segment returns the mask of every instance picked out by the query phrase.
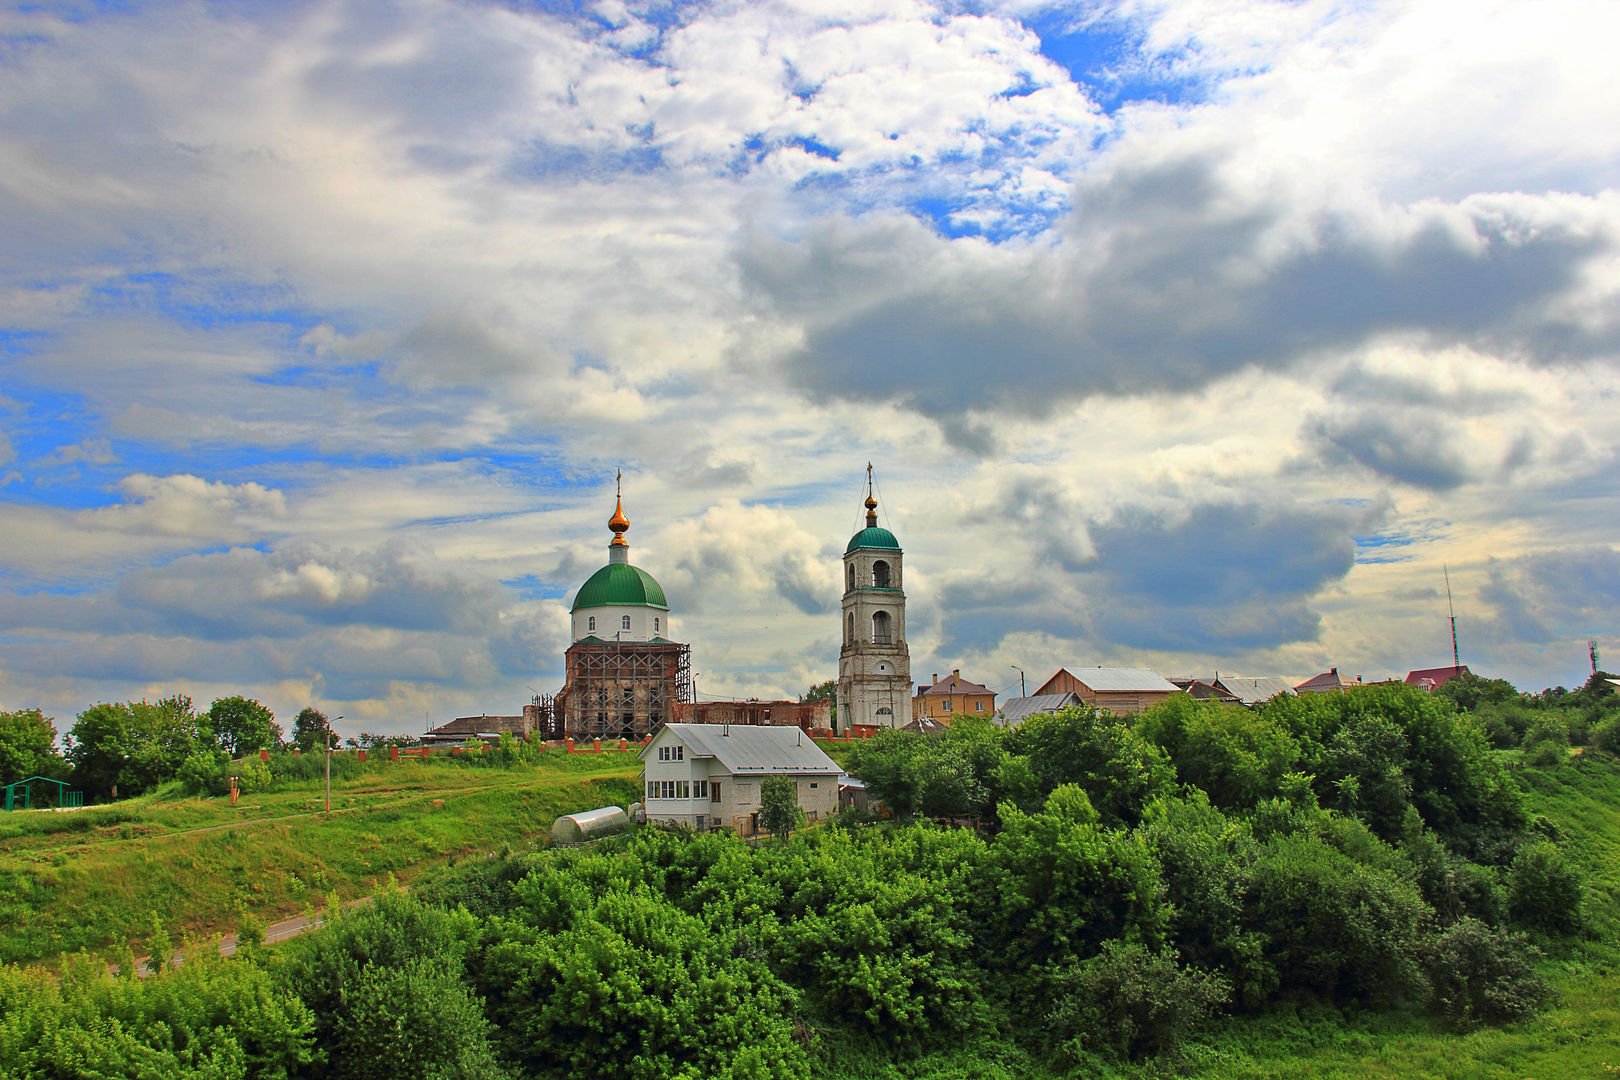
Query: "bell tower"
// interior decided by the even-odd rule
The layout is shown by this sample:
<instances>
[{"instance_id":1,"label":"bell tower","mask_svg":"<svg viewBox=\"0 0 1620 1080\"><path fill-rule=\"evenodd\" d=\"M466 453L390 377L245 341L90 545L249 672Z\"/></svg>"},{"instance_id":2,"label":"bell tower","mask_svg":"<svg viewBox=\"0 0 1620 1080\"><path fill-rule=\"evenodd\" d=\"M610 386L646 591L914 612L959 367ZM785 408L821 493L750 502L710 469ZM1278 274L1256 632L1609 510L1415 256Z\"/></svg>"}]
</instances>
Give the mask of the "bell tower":
<instances>
[{"instance_id":1,"label":"bell tower","mask_svg":"<svg viewBox=\"0 0 1620 1080\"><path fill-rule=\"evenodd\" d=\"M843 556L844 582L836 730L845 734L855 725L894 728L909 720L910 691L909 653L905 632L905 599L902 568L903 554L892 532L878 526L871 463L867 465L866 527L851 537Z\"/></svg>"}]
</instances>

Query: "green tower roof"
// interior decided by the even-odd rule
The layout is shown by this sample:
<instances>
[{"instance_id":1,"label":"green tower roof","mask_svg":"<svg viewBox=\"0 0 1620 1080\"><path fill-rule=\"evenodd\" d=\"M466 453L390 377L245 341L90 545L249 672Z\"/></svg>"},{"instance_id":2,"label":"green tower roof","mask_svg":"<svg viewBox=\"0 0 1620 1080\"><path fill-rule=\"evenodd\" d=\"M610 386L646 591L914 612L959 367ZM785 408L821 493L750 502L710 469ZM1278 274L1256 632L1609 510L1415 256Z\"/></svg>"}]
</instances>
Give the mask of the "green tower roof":
<instances>
[{"instance_id":1,"label":"green tower roof","mask_svg":"<svg viewBox=\"0 0 1620 1080\"><path fill-rule=\"evenodd\" d=\"M668 610L665 594L654 578L644 570L627 563L611 563L600 568L578 590L571 611L587 608L613 606L644 607Z\"/></svg>"},{"instance_id":2,"label":"green tower roof","mask_svg":"<svg viewBox=\"0 0 1620 1080\"><path fill-rule=\"evenodd\" d=\"M899 550L899 545L894 535L889 530L875 526L868 526L855 534L850 540L846 548L846 553L861 548L885 548Z\"/></svg>"}]
</instances>

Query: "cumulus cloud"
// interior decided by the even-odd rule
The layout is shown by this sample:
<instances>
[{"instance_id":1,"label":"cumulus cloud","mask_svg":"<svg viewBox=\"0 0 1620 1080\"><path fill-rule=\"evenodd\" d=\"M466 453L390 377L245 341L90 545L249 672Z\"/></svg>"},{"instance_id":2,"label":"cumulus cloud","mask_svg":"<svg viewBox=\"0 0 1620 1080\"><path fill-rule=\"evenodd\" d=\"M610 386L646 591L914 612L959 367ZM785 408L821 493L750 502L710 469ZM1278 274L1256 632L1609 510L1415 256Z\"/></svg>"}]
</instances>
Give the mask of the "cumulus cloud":
<instances>
[{"instance_id":1,"label":"cumulus cloud","mask_svg":"<svg viewBox=\"0 0 1620 1080\"><path fill-rule=\"evenodd\" d=\"M1482 597L1493 606L1513 637L1526 642L1540 643L1598 634L1611 635L1617 631L1616 611L1620 609L1620 552L1610 547L1597 546L1548 551L1511 559L1493 560L1489 567L1489 583Z\"/></svg>"},{"instance_id":2,"label":"cumulus cloud","mask_svg":"<svg viewBox=\"0 0 1620 1080\"><path fill-rule=\"evenodd\" d=\"M668 590L684 598L687 609L714 616L729 612L760 613L784 602L803 614L816 615L836 611L841 590L838 566L826 549L826 540L809 534L788 514L768 507L747 505L727 499L695 518L677 524L663 532L662 549L674 556L672 571L662 578Z\"/></svg>"},{"instance_id":3,"label":"cumulus cloud","mask_svg":"<svg viewBox=\"0 0 1620 1080\"><path fill-rule=\"evenodd\" d=\"M1228 656L1377 663L1399 654L1411 601L1387 583L1446 558L1462 582L1553 546L1606 544L1615 518L1620 117L1609 52L1620 10L1596 0L1456 5L1202 0L819 6L790 2L516 7L431 0L401 7L330 0L309 6L163 5L66 17L44 6L6 17L24 48L0 74L0 369L7 388L0 565L12 631L0 691L80 699L74 671L105 693L141 692L162 672L261 680L279 694L344 693L381 728L413 730L424 712L499 707L557 683L567 592L602 562L602 486L619 464L636 475L637 556L666 586L712 692L792 691L833 673L838 564L860 463L876 458L905 538L916 652L996 660L996 649L1120 662ZM1524 568L1501 571L1516 625L1558 632ZM1399 539L1403 563L1349 562L1353 535Z\"/></svg>"}]
</instances>

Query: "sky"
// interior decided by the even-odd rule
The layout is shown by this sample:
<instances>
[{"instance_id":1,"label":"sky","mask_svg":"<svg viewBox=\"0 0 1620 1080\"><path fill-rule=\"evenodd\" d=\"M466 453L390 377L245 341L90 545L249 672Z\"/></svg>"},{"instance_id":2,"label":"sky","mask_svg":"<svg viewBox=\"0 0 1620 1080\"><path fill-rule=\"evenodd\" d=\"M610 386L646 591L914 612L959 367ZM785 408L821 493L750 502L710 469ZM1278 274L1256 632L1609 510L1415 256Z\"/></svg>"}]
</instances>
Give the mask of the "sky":
<instances>
[{"instance_id":1,"label":"sky","mask_svg":"<svg viewBox=\"0 0 1620 1080\"><path fill-rule=\"evenodd\" d=\"M1345 2L1252 0L581 2L153 2L14 4L0 12L0 708L42 707L64 732L91 703L169 695L258 697L284 720L311 703L352 731L413 733L461 714L508 713L562 685L571 594L604 561L619 468L633 561L661 581L705 698L794 696L837 673L841 557L874 467L882 520L904 547L913 678L956 670L1007 695L1068 665L1142 665L1166 675L1390 676L1451 662L1447 576L1464 663L1530 690L1585 681L1589 639L1620 664L1620 101L1612 73L1620 10L1611 0Z\"/></svg>"}]
</instances>

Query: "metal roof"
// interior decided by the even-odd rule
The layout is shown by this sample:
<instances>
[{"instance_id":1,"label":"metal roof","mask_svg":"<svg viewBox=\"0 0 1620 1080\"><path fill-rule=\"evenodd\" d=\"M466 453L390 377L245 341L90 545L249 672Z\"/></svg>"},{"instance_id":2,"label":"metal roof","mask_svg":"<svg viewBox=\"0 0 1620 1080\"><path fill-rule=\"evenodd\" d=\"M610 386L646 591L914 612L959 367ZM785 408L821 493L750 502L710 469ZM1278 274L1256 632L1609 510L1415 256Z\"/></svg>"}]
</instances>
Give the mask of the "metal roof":
<instances>
[{"instance_id":1,"label":"metal roof","mask_svg":"<svg viewBox=\"0 0 1620 1080\"><path fill-rule=\"evenodd\" d=\"M1076 669L1067 669L1075 679L1093 691L1104 692L1159 691L1166 692L1176 692L1179 688L1149 669L1112 667L1089 667Z\"/></svg>"},{"instance_id":2,"label":"metal roof","mask_svg":"<svg viewBox=\"0 0 1620 1080\"><path fill-rule=\"evenodd\" d=\"M1006 724L1016 724L1033 715L1053 712L1067 706L1081 704L1080 700L1074 693L1051 693L1008 699L997 712Z\"/></svg>"},{"instance_id":3,"label":"metal roof","mask_svg":"<svg viewBox=\"0 0 1620 1080\"><path fill-rule=\"evenodd\" d=\"M1280 695L1292 694L1294 690L1292 680L1280 677L1242 677L1223 675L1216 679L1217 684L1235 696L1243 705L1253 705L1262 703Z\"/></svg>"},{"instance_id":4,"label":"metal roof","mask_svg":"<svg viewBox=\"0 0 1620 1080\"><path fill-rule=\"evenodd\" d=\"M892 532L887 529L876 526L867 526L852 536L846 548L846 554L860 548L878 548L899 550L899 544Z\"/></svg>"},{"instance_id":5,"label":"metal roof","mask_svg":"<svg viewBox=\"0 0 1620 1080\"><path fill-rule=\"evenodd\" d=\"M570 610L575 611L585 608L612 606L643 607L668 610L667 600L661 587L649 573L627 563L611 563L600 568L580 587Z\"/></svg>"},{"instance_id":6,"label":"metal roof","mask_svg":"<svg viewBox=\"0 0 1620 1080\"><path fill-rule=\"evenodd\" d=\"M733 774L810 773L838 775L844 771L798 726L777 726L667 723L641 753L643 760L647 760L654 747L672 737L683 743L694 757L713 757Z\"/></svg>"}]
</instances>

